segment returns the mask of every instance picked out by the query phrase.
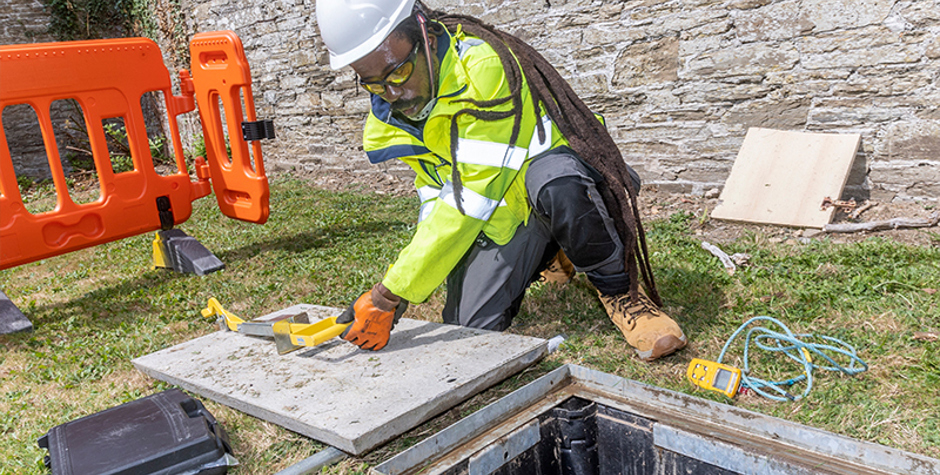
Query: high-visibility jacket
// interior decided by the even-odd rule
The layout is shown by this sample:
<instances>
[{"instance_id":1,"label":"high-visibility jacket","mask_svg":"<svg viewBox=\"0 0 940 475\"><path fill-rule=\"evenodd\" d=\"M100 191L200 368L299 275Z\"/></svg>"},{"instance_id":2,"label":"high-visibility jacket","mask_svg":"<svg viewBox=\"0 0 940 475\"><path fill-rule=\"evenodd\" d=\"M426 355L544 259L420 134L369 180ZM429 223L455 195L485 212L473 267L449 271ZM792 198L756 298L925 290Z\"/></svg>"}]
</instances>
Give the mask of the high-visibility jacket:
<instances>
[{"instance_id":1,"label":"high-visibility jacket","mask_svg":"<svg viewBox=\"0 0 940 475\"><path fill-rule=\"evenodd\" d=\"M455 34L445 33L438 38L437 56L440 61L438 101L421 128L392 116L390 105L378 96L371 96L372 106L365 125L363 143L370 162L376 163L395 158L409 165L416 173L415 183L421 203L417 228L411 241L402 251L381 282L391 291L410 302L423 302L442 283L482 232L492 241L501 245L509 242L518 226L528 218L530 211L524 180L525 173L530 159L548 150L568 143L547 116L535 117L527 84L523 84L521 129L515 144L510 146L513 117L497 121L484 121L465 114L458 117L457 166L461 181L461 202L464 214L458 210L451 180L453 159L450 147L451 119L457 111L475 106L459 100L470 99L481 101L510 96L509 84L497 53L486 42L457 30ZM545 141L540 142L536 128L538 119L545 124ZM490 110L509 111L513 105L509 102Z\"/></svg>"}]
</instances>

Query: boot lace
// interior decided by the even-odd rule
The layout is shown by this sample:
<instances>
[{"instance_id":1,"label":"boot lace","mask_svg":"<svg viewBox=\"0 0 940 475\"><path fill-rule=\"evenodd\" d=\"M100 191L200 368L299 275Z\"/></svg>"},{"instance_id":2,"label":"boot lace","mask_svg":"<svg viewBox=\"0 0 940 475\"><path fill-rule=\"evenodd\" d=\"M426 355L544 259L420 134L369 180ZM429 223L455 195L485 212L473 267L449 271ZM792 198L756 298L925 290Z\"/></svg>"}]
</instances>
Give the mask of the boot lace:
<instances>
[{"instance_id":1,"label":"boot lace","mask_svg":"<svg viewBox=\"0 0 940 475\"><path fill-rule=\"evenodd\" d=\"M636 321L640 316L644 315L648 318L652 318L660 316L660 312L657 306L640 291L636 302L632 302L629 293L622 294L614 297L609 297L611 306L616 309L625 316L625 322L631 331L635 327Z\"/></svg>"}]
</instances>

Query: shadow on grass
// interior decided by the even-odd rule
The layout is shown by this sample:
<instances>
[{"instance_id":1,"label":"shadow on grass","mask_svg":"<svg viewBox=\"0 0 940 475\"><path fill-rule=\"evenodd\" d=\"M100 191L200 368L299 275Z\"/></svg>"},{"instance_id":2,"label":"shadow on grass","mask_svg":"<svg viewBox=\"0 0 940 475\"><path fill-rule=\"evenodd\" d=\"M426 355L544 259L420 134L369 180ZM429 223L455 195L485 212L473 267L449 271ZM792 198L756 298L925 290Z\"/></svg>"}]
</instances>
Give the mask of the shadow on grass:
<instances>
[{"instance_id":1,"label":"shadow on grass","mask_svg":"<svg viewBox=\"0 0 940 475\"><path fill-rule=\"evenodd\" d=\"M225 263L247 260L260 254L280 251L299 254L311 250L337 247L342 248L348 245L350 241L362 241L368 243L370 236L377 235L386 236L389 229L399 228L408 225L402 221L383 220L366 222L355 226L339 226L335 225L285 236L270 237L259 242L248 243L240 247L223 251L216 255Z\"/></svg>"},{"instance_id":2,"label":"shadow on grass","mask_svg":"<svg viewBox=\"0 0 940 475\"><path fill-rule=\"evenodd\" d=\"M33 333L3 337L7 341L26 341L41 333L45 325L64 326L63 331L81 327L83 332L110 330L122 324L133 325L139 324L142 315L158 315L166 321L179 319L172 314L189 314L196 295L208 290L225 294L224 288L232 288L232 282L243 278L239 264L261 255L283 253L302 254L311 250L335 247L345 249L356 246L356 240L368 246L378 235L385 236L390 228L403 226L404 222L389 220L368 222L351 226L333 225L289 235L280 235L278 228L272 228L259 240L215 254L226 266L226 274L211 274L201 277L177 273L168 269L144 270L134 274L127 273L118 277L118 281L101 286L63 302L24 305L19 308L36 327ZM29 295L18 294L15 288L8 288L8 295L20 301L30 301ZM259 273L260 269L252 262L252 269L244 271L246 280ZM275 270L279 266L277 259L271 259L269 264L262 264ZM312 256L308 267L315 268L319 263ZM182 303L186 310L175 309Z\"/></svg>"},{"instance_id":3,"label":"shadow on grass","mask_svg":"<svg viewBox=\"0 0 940 475\"><path fill-rule=\"evenodd\" d=\"M124 279L118 283L101 287L63 302L31 306L21 309L34 323L36 330L33 334L21 334L28 339L34 334L40 333L43 326L50 324L64 324L68 327L74 327L77 322L87 330L98 330L109 329L122 323L134 324L140 314L153 312L159 307L138 296L142 289L151 289L160 287L177 280L185 276L167 270L149 270L128 280Z\"/></svg>"}]
</instances>

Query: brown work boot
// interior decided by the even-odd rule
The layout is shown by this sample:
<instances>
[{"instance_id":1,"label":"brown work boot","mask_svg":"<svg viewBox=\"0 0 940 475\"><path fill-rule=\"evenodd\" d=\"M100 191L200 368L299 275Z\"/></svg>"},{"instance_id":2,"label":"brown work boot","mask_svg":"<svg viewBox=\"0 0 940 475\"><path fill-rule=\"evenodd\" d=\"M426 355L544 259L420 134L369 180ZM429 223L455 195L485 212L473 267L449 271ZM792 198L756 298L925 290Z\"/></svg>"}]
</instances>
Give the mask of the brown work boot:
<instances>
[{"instance_id":1,"label":"brown work boot","mask_svg":"<svg viewBox=\"0 0 940 475\"><path fill-rule=\"evenodd\" d=\"M564 284L570 281L573 277L575 273L574 266L565 254L563 250L559 250L547 267L540 275L539 282L548 282L560 284Z\"/></svg>"},{"instance_id":2,"label":"brown work boot","mask_svg":"<svg viewBox=\"0 0 940 475\"><path fill-rule=\"evenodd\" d=\"M600 299L613 323L620 329L629 344L634 347L640 359L647 362L672 353L684 347L688 340L676 322L662 311L650 300L641 287L639 291L637 303L631 303L630 292L612 296L606 296L599 293Z\"/></svg>"}]
</instances>

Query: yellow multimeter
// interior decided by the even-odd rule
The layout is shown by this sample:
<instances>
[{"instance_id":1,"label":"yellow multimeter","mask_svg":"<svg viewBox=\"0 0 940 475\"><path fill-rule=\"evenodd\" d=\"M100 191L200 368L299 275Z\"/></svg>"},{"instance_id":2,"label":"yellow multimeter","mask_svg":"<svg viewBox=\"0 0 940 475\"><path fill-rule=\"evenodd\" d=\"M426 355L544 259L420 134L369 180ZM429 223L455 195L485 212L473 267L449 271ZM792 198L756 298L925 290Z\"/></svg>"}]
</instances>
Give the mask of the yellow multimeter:
<instances>
[{"instance_id":1,"label":"yellow multimeter","mask_svg":"<svg viewBox=\"0 0 940 475\"><path fill-rule=\"evenodd\" d=\"M695 358L690 363L686 374L692 383L703 388L721 393L729 397L733 397L737 394L741 381L741 370L731 366L702 359Z\"/></svg>"}]
</instances>

